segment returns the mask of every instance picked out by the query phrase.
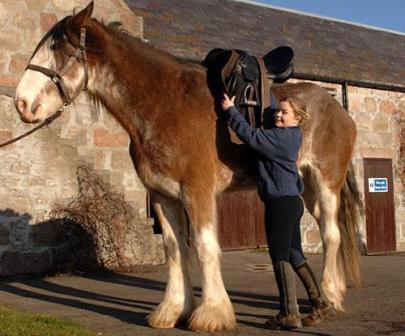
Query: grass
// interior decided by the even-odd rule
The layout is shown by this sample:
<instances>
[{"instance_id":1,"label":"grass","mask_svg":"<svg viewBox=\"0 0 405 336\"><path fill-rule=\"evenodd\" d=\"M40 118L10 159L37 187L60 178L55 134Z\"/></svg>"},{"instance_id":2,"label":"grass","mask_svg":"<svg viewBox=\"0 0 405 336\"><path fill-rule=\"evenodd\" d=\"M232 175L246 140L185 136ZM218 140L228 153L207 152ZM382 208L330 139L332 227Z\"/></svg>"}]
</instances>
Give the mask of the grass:
<instances>
[{"instance_id":1,"label":"grass","mask_svg":"<svg viewBox=\"0 0 405 336\"><path fill-rule=\"evenodd\" d=\"M0 336L98 336L102 334L92 332L81 326L70 321L46 315L23 312L1 305L0 306Z\"/></svg>"}]
</instances>

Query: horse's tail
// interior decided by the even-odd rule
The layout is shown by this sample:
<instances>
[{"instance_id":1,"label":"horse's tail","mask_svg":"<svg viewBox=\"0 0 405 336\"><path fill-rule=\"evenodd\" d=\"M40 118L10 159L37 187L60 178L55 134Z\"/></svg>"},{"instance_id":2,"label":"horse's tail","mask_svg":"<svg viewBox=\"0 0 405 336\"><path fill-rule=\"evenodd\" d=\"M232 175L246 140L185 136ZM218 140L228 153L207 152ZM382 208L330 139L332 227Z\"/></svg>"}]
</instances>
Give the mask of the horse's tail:
<instances>
[{"instance_id":1,"label":"horse's tail","mask_svg":"<svg viewBox=\"0 0 405 336\"><path fill-rule=\"evenodd\" d=\"M361 287L360 260L360 255L358 243L359 239L359 216L363 214L363 202L357 186L353 164L351 163L347 173L346 180L340 194L340 203L338 215L340 234L341 232L341 242L337 261L340 269L343 270L347 278L351 278L356 287Z\"/></svg>"}]
</instances>

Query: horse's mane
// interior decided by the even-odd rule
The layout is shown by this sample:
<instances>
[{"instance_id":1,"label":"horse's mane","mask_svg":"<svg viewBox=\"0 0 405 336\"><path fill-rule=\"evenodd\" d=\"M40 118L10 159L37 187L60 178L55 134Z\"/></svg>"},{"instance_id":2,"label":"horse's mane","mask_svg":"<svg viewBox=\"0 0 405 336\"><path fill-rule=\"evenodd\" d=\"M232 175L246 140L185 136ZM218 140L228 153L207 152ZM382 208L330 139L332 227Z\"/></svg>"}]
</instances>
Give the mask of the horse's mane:
<instances>
[{"instance_id":1,"label":"horse's mane","mask_svg":"<svg viewBox=\"0 0 405 336\"><path fill-rule=\"evenodd\" d=\"M133 58L132 61L136 63L136 58L140 53L147 59L153 60L165 66L172 67L180 67L184 70L195 70L199 67L196 62L192 62L173 55L168 52L158 48L146 41L138 37L133 36L129 31L125 29L121 22L117 21L106 23L102 20L98 20L92 17L91 21L92 25L100 28L114 40L118 43L124 43L126 48L130 52L126 53L126 58ZM65 36L69 36L67 26L68 22L72 16L67 16L58 22L46 33L37 46L33 54L34 55L43 45L50 37L51 42L62 42ZM102 52L95 47L91 48L92 42L87 40L85 44L90 44L89 51L97 53Z\"/></svg>"}]
</instances>

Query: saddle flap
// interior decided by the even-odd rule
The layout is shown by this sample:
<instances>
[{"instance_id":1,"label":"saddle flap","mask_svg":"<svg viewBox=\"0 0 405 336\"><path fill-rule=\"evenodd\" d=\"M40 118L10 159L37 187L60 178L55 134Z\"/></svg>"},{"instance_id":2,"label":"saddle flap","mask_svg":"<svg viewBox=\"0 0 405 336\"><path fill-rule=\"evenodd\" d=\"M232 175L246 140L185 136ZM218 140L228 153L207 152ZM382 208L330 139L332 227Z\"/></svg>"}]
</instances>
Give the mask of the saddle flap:
<instances>
[{"instance_id":1,"label":"saddle flap","mask_svg":"<svg viewBox=\"0 0 405 336\"><path fill-rule=\"evenodd\" d=\"M283 82L290 78L293 72L294 67L292 61L294 57L294 53L293 49L287 46L281 46L273 49L265 55L263 57L264 62L268 73L268 77L278 83Z\"/></svg>"},{"instance_id":2,"label":"saddle flap","mask_svg":"<svg viewBox=\"0 0 405 336\"><path fill-rule=\"evenodd\" d=\"M244 51L240 51L239 61L238 63L242 68L242 73L244 77L247 81L253 81L258 79L260 75L260 69L255 57L251 55Z\"/></svg>"},{"instance_id":3,"label":"saddle flap","mask_svg":"<svg viewBox=\"0 0 405 336\"><path fill-rule=\"evenodd\" d=\"M260 127L262 124L262 116L264 109L269 106L269 82L266 77L266 69L263 60L252 55L245 51L234 49L228 50L217 48L210 51L205 58L202 64L207 68L207 81L214 96L218 99L222 99L222 94L226 93L230 96L235 96L235 104L241 113L253 127Z\"/></svg>"}]
</instances>

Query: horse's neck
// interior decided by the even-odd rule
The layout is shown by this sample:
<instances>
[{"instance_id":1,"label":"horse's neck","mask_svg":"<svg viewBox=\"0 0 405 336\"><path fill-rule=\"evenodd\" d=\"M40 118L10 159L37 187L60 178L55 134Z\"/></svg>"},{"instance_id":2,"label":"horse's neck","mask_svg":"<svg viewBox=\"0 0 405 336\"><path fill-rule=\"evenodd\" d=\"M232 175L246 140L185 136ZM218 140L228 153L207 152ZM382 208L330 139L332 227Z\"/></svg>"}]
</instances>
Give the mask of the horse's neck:
<instances>
[{"instance_id":1,"label":"horse's neck","mask_svg":"<svg viewBox=\"0 0 405 336\"><path fill-rule=\"evenodd\" d=\"M135 55L136 49L128 45L128 49L118 44L119 42L126 43L121 41L115 41L103 51L102 58L94 60L90 70L91 81L89 83L89 92L94 95L121 124L130 134L131 138L135 137L142 138L142 134L143 126L148 119L153 118L153 111L148 110L145 102L149 96L158 94L152 90L157 87L156 80L162 80L159 69L159 64L155 65L154 73L145 71L149 67L147 58L139 50L139 55Z\"/></svg>"}]
</instances>

